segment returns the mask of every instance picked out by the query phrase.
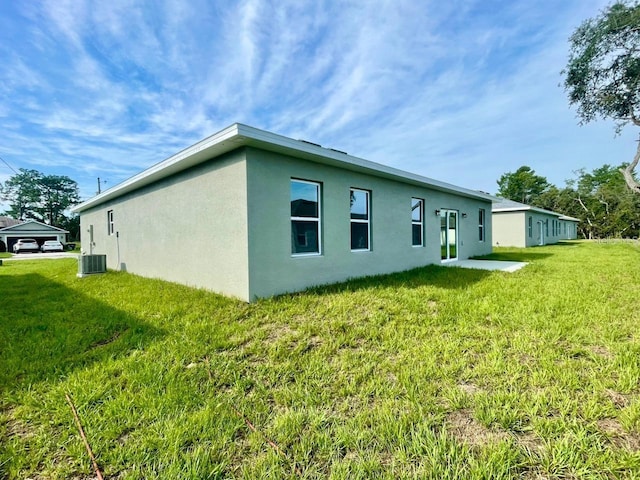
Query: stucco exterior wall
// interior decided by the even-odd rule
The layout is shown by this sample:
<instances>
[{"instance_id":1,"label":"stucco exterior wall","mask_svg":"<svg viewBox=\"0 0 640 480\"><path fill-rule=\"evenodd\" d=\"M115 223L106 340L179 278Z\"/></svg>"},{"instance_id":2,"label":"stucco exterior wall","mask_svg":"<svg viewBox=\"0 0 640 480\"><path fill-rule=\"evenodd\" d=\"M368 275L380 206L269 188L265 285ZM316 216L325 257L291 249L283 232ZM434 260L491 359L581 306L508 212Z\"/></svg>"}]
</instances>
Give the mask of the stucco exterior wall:
<instances>
[{"instance_id":1,"label":"stucco exterior wall","mask_svg":"<svg viewBox=\"0 0 640 480\"><path fill-rule=\"evenodd\" d=\"M108 268L125 270L145 277L158 278L207 289L245 300L249 299L248 266L248 235L246 197L246 167L244 149L240 149L185 171L90 210L82 212L81 219L82 247L89 254L89 226L93 225L94 238L93 253L106 254ZM107 214L108 210L113 210L115 234L109 236Z\"/></svg>"},{"instance_id":2,"label":"stucco exterior wall","mask_svg":"<svg viewBox=\"0 0 640 480\"><path fill-rule=\"evenodd\" d=\"M503 246L524 247L528 246L526 217L524 212L518 211L512 212L494 212L492 215L492 237L494 246Z\"/></svg>"},{"instance_id":3,"label":"stucco exterior wall","mask_svg":"<svg viewBox=\"0 0 640 480\"><path fill-rule=\"evenodd\" d=\"M395 272L434 263L440 263L440 217L435 214L435 209L453 209L459 212L459 259L491 253L491 202L478 200L408 184L297 159L255 149L247 149L249 249L249 278L251 299L286 292L298 291L311 286L341 281L354 277ZM294 257L291 251L290 182L292 178L322 183L322 255ZM350 245L350 191L351 187L371 191L371 251L352 252ZM412 247L411 197L424 198L424 247ZM479 241L478 209L485 208L485 241Z\"/></svg>"},{"instance_id":4,"label":"stucco exterior wall","mask_svg":"<svg viewBox=\"0 0 640 480\"><path fill-rule=\"evenodd\" d=\"M542 229L542 244L546 245L557 243L561 238L559 229L554 231L553 222L559 225L559 221L557 216L542 213L533 211L534 212L526 212L527 217L532 217L533 229L531 238L527 233L527 246L533 246L540 245L541 241L541 234L540 230Z\"/></svg>"},{"instance_id":5,"label":"stucco exterior wall","mask_svg":"<svg viewBox=\"0 0 640 480\"><path fill-rule=\"evenodd\" d=\"M517 211L493 212L493 246L500 246L527 247L542 245L554 244L561 240L566 238L564 234L563 222L558 219L558 216L531 210ZM531 218L531 233L529 230L529 218Z\"/></svg>"},{"instance_id":6,"label":"stucco exterior wall","mask_svg":"<svg viewBox=\"0 0 640 480\"><path fill-rule=\"evenodd\" d=\"M569 220L561 220L562 228L561 239L570 240L577 239L577 232L578 222Z\"/></svg>"}]
</instances>

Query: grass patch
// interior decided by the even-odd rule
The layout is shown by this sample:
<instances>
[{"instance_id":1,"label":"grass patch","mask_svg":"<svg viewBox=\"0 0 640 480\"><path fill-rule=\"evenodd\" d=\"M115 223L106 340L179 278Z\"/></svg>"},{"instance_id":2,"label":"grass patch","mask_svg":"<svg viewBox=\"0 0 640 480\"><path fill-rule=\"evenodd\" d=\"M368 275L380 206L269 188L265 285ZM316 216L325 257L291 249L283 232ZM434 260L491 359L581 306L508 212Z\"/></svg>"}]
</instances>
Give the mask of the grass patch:
<instances>
[{"instance_id":1,"label":"grass patch","mask_svg":"<svg viewBox=\"0 0 640 480\"><path fill-rule=\"evenodd\" d=\"M640 250L636 244L571 243L530 249L497 249L492 258L532 262L524 269L512 274L431 266L394 275L368 278L247 304L202 291L119 272L77 280L75 260L6 262L0 269L3 319L0 323L0 478L89 478L92 471L64 395L72 395L96 456L107 478L333 478L337 479L400 478L636 478L640 469L640 295Z\"/></svg>"}]
</instances>

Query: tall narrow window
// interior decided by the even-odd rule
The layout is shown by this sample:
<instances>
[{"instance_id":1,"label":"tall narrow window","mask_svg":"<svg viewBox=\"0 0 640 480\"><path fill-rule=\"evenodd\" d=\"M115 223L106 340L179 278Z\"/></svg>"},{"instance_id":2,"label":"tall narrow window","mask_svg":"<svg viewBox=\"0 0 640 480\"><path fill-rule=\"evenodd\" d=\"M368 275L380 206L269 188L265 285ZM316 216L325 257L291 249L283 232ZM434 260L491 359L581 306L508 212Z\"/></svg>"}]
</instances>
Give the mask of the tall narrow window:
<instances>
[{"instance_id":1,"label":"tall narrow window","mask_svg":"<svg viewBox=\"0 0 640 480\"><path fill-rule=\"evenodd\" d=\"M107 219L108 235L113 235L115 232L114 218L114 214L113 210L108 210L107 213Z\"/></svg>"},{"instance_id":2,"label":"tall narrow window","mask_svg":"<svg viewBox=\"0 0 640 480\"><path fill-rule=\"evenodd\" d=\"M316 255L321 253L321 206L320 202L321 192L321 186L319 183L292 179L290 191L291 217L291 247L292 255Z\"/></svg>"},{"instance_id":3,"label":"tall narrow window","mask_svg":"<svg viewBox=\"0 0 640 480\"><path fill-rule=\"evenodd\" d=\"M530 215L528 218L528 235L530 239L533 235L533 223L532 218Z\"/></svg>"},{"instance_id":4,"label":"tall narrow window","mask_svg":"<svg viewBox=\"0 0 640 480\"><path fill-rule=\"evenodd\" d=\"M479 241L484 242L485 240L485 209L479 209Z\"/></svg>"},{"instance_id":5,"label":"tall narrow window","mask_svg":"<svg viewBox=\"0 0 640 480\"><path fill-rule=\"evenodd\" d=\"M549 237L549 221L548 219L544 221L545 227L545 236L548 237Z\"/></svg>"},{"instance_id":6,"label":"tall narrow window","mask_svg":"<svg viewBox=\"0 0 640 480\"><path fill-rule=\"evenodd\" d=\"M423 222L424 202L422 199L412 198L411 201L412 230L412 246L423 246Z\"/></svg>"},{"instance_id":7,"label":"tall narrow window","mask_svg":"<svg viewBox=\"0 0 640 480\"><path fill-rule=\"evenodd\" d=\"M351 247L351 251L365 251L370 250L370 192L365 190L351 189L350 191Z\"/></svg>"}]
</instances>

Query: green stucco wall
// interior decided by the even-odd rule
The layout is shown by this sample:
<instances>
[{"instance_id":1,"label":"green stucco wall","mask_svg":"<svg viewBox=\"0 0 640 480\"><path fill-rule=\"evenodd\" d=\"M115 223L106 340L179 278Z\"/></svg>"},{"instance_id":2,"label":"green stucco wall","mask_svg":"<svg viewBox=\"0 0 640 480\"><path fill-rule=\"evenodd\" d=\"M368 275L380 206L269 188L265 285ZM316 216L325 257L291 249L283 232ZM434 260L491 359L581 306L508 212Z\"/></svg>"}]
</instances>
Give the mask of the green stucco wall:
<instances>
[{"instance_id":1,"label":"green stucco wall","mask_svg":"<svg viewBox=\"0 0 640 480\"><path fill-rule=\"evenodd\" d=\"M538 222L542 222L543 238L543 244L554 244L561 240L569 238L564 234L563 221L559 221L557 216L535 211L527 210L525 211L493 212L493 245L498 246L529 247L540 245L540 230ZM532 217L532 235L529 237L528 225L529 217ZM552 224L555 221L558 228L554 231ZM548 228L544 225L548 221Z\"/></svg>"},{"instance_id":2,"label":"green stucco wall","mask_svg":"<svg viewBox=\"0 0 640 480\"><path fill-rule=\"evenodd\" d=\"M452 209L468 214L466 218L459 217L459 259L491 253L491 203L342 169L254 149L247 149L250 299L279 293L296 291L312 286L340 281L353 277L394 272L440 262L440 218L434 214L436 209ZM322 254L317 256L293 257L291 252L290 184L292 178L322 183ZM352 187L371 191L372 250L367 252L351 252L350 247L350 215L349 192ZM425 247L411 246L411 197L423 198L425 202ZM478 208L484 208L486 212L485 241L479 242L478 225Z\"/></svg>"},{"instance_id":3,"label":"green stucco wall","mask_svg":"<svg viewBox=\"0 0 640 480\"><path fill-rule=\"evenodd\" d=\"M493 246L505 246L524 247L528 246L526 217L524 212L518 211L512 212L494 212L492 216L493 236Z\"/></svg>"},{"instance_id":4,"label":"green stucco wall","mask_svg":"<svg viewBox=\"0 0 640 480\"><path fill-rule=\"evenodd\" d=\"M82 247L88 254L90 249L87 231L91 224L94 228L93 253L106 254L109 268L204 288L248 301L276 294L301 290L311 286L342 281L353 277L394 272L440 262L440 218L434 210L451 209L459 212L459 259L491 253L491 203L406 183L247 147L206 162L94 208L81 212ZM322 186L322 254L318 256L293 257L291 253L290 182L292 178L320 182ZM349 188L371 190L372 251L351 252ZM411 246L411 197L424 198L424 247ZM478 241L478 208L484 208L486 213L485 241ZM107 229L107 213L113 209L116 235L109 235Z\"/></svg>"},{"instance_id":5,"label":"green stucco wall","mask_svg":"<svg viewBox=\"0 0 640 480\"><path fill-rule=\"evenodd\" d=\"M88 254L90 249L88 231L90 224L94 229L93 253L107 254L109 269L121 269L147 277L158 278L207 289L245 300L249 298L246 187L246 169L243 150L239 150L202 164L90 210L81 213L82 247ZM113 209L116 235L107 235L107 213Z\"/></svg>"}]
</instances>

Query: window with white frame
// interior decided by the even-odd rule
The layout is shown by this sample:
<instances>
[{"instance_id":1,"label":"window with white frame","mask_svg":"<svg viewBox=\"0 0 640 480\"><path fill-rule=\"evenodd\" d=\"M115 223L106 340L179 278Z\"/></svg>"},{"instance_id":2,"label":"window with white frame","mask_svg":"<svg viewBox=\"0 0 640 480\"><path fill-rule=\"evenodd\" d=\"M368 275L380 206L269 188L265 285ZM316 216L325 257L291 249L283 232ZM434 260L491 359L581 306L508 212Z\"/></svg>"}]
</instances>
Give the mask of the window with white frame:
<instances>
[{"instance_id":1,"label":"window with white frame","mask_svg":"<svg viewBox=\"0 0 640 480\"><path fill-rule=\"evenodd\" d=\"M115 233L114 214L113 210L108 210L107 213L107 221L108 235L112 235Z\"/></svg>"},{"instance_id":2,"label":"window with white frame","mask_svg":"<svg viewBox=\"0 0 640 480\"><path fill-rule=\"evenodd\" d=\"M479 222L478 226L479 230L479 241L484 242L485 240L485 209L479 209L479 216L478 218Z\"/></svg>"},{"instance_id":3,"label":"window with white frame","mask_svg":"<svg viewBox=\"0 0 640 480\"><path fill-rule=\"evenodd\" d=\"M303 180L291 179L290 190L291 220L291 249L292 255L317 255L321 253L321 183Z\"/></svg>"},{"instance_id":4,"label":"window with white frame","mask_svg":"<svg viewBox=\"0 0 640 480\"><path fill-rule=\"evenodd\" d=\"M530 239L533 235L533 220L531 216L529 216L528 219L528 236Z\"/></svg>"},{"instance_id":5,"label":"window with white frame","mask_svg":"<svg viewBox=\"0 0 640 480\"><path fill-rule=\"evenodd\" d=\"M355 189L350 189L350 213L351 251L367 251L371 249L370 244L370 192L365 190Z\"/></svg>"},{"instance_id":6,"label":"window with white frame","mask_svg":"<svg viewBox=\"0 0 640 480\"><path fill-rule=\"evenodd\" d=\"M412 198L411 201L412 234L412 246L424 246L423 238L424 224L423 220L424 210L424 199Z\"/></svg>"}]
</instances>

